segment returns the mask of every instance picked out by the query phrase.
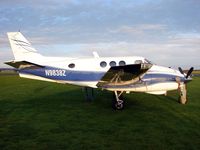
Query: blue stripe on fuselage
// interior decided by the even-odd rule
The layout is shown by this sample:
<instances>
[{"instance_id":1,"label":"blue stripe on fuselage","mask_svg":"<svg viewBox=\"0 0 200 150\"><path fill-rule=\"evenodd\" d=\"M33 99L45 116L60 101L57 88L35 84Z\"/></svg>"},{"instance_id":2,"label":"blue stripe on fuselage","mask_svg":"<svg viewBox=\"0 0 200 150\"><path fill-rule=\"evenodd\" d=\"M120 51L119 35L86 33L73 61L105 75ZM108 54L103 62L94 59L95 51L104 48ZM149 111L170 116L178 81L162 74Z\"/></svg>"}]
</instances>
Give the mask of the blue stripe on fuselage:
<instances>
[{"instance_id":1,"label":"blue stripe on fuselage","mask_svg":"<svg viewBox=\"0 0 200 150\"><path fill-rule=\"evenodd\" d=\"M46 68L30 69L23 69L19 70L19 72L25 74L29 74L38 76L43 77L49 79L55 80L72 81L92 81L96 81L96 82L100 81L106 72L87 71L79 71L69 70L57 68L49 67L44 67ZM147 72L142 78L141 77L142 81L147 82L151 84L165 81L176 81L176 75L166 74L161 74L153 73L149 74ZM182 81L186 80L182 77L180 77L181 81ZM53 72L53 71L57 71L58 72ZM54 74L55 73L57 74Z\"/></svg>"},{"instance_id":2,"label":"blue stripe on fuselage","mask_svg":"<svg viewBox=\"0 0 200 150\"><path fill-rule=\"evenodd\" d=\"M164 73L160 74L162 73L154 73L148 74L148 73L144 75L142 79L142 80L146 81L144 80L151 80L152 82L159 81L176 81L176 79L177 75L168 74ZM178 76L183 83L185 80L185 78L183 77Z\"/></svg>"},{"instance_id":3,"label":"blue stripe on fuselage","mask_svg":"<svg viewBox=\"0 0 200 150\"><path fill-rule=\"evenodd\" d=\"M46 68L32 69L25 69L19 70L19 72L25 74L29 74L38 76L46 78L55 80L72 81L99 81L103 76L106 72L101 72L83 71L76 71L63 69L50 67L44 67Z\"/></svg>"}]
</instances>

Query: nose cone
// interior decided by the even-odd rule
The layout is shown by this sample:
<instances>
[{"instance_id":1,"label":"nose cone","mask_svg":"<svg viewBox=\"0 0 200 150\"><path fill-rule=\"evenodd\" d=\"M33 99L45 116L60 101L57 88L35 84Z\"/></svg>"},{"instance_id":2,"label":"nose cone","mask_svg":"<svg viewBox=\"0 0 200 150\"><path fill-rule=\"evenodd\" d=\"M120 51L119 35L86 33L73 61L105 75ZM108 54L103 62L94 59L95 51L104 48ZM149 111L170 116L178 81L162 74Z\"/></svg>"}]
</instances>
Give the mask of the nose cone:
<instances>
[{"instance_id":1,"label":"nose cone","mask_svg":"<svg viewBox=\"0 0 200 150\"><path fill-rule=\"evenodd\" d=\"M184 76L181 72L175 69L174 69L167 67L155 65L153 65L150 69L150 71L162 73L169 74L183 78Z\"/></svg>"}]
</instances>

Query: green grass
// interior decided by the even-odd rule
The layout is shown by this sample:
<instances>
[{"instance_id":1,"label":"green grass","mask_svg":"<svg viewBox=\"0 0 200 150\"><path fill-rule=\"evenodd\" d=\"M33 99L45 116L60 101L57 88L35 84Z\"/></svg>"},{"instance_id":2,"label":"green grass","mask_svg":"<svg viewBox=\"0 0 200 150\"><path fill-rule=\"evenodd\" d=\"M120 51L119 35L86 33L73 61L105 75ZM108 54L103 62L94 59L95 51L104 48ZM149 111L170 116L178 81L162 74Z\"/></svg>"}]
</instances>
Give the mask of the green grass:
<instances>
[{"instance_id":1,"label":"green grass","mask_svg":"<svg viewBox=\"0 0 200 150\"><path fill-rule=\"evenodd\" d=\"M200 74L200 70L194 70L192 73L192 74L199 75Z\"/></svg>"},{"instance_id":2,"label":"green grass","mask_svg":"<svg viewBox=\"0 0 200 150\"><path fill-rule=\"evenodd\" d=\"M188 94L189 102L185 105L180 105L177 101L178 96L176 92L171 92L167 97L150 95L142 93L134 93L125 95L126 103L126 108L122 111L115 111L111 109L111 105L112 93L105 91L95 90L95 100L91 103L84 101L84 94L80 87L30 80L26 79L22 79L17 76L0 76L0 149L38 149L36 150L50 149L111 149L115 150L122 149L200 149L200 96L199 92L200 88L200 78L194 78L193 82L188 84Z\"/></svg>"}]
</instances>

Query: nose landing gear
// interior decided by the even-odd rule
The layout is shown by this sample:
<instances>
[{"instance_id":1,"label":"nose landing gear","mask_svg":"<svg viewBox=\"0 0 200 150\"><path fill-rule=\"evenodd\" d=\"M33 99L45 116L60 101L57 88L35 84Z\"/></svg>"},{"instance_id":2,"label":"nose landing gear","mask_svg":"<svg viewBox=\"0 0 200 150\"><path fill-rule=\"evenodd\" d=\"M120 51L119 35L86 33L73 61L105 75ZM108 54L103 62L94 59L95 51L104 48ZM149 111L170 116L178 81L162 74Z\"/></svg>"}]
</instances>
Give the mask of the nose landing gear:
<instances>
[{"instance_id":1,"label":"nose landing gear","mask_svg":"<svg viewBox=\"0 0 200 150\"><path fill-rule=\"evenodd\" d=\"M119 91L114 91L113 100L113 105L112 103L113 109L118 110L122 110L124 108L124 104L123 95L122 96L123 92L124 91L117 92Z\"/></svg>"}]
</instances>

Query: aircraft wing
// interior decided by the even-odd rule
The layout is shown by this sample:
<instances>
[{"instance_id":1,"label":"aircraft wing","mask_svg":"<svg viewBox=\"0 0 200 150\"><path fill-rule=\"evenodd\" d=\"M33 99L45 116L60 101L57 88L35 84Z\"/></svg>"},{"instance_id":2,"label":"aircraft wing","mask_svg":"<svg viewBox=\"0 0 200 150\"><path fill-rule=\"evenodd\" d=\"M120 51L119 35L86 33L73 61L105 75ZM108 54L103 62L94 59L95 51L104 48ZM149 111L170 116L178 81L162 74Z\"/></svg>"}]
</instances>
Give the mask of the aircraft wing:
<instances>
[{"instance_id":1,"label":"aircraft wing","mask_svg":"<svg viewBox=\"0 0 200 150\"><path fill-rule=\"evenodd\" d=\"M115 66L110 68L107 72L101 79L98 83L97 86L97 87L106 88L111 86L115 86L126 85L132 84L140 80L140 77L142 77L146 71L152 67L152 64L148 64L144 63L146 64L136 64L121 66Z\"/></svg>"},{"instance_id":2,"label":"aircraft wing","mask_svg":"<svg viewBox=\"0 0 200 150\"><path fill-rule=\"evenodd\" d=\"M37 64L36 64L26 61L8 61L10 62L5 62L5 64L7 64L15 68L20 69L34 69L43 68L45 67Z\"/></svg>"}]
</instances>

